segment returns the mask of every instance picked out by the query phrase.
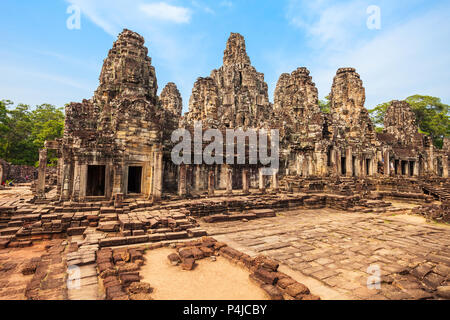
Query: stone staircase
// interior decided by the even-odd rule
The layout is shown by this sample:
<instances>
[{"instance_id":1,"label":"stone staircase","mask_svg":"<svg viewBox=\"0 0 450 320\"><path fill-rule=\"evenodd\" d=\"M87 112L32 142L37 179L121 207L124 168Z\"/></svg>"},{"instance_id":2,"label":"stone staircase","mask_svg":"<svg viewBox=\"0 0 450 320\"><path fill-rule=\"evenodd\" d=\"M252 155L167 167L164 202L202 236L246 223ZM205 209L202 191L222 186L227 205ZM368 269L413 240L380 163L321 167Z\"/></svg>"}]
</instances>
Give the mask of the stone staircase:
<instances>
[{"instance_id":1,"label":"stone staircase","mask_svg":"<svg viewBox=\"0 0 450 320\"><path fill-rule=\"evenodd\" d=\"M432 185L428 183L422 183L421 186L422 190L427 194L431 195L437 199L438 199L443 202L450 202L450 183L446 183L441 185Z\"/></svg>"}]
</instances>

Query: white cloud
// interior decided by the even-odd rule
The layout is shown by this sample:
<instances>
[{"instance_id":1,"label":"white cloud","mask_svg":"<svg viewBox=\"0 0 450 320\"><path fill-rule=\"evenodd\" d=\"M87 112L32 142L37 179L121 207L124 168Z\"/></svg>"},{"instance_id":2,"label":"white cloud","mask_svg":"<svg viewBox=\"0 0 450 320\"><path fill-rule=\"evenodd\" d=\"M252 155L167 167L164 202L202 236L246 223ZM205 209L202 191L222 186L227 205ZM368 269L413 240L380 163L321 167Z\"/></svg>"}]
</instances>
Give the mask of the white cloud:
<instances>
[{"instance_id":1,"label":"white cloud","mask_svg":"<svg viewBox=\"0 0 450 320\"><path fill-rule=\"evenodd\" d=\"M164 2L158 2L160 3L140 4L139 9L145 13L148 17L159 20L163 20L178 23L189 23L191 19L192 12L189 8L179 7L168 4Z\"/></svg>"},{"instance_id":2,"label":"white cloud","mask_svg":"<svg viewBox=\"0 0 450 320\"><path fill-rule=\"evenodd\" d=\"M445 102L450 100L448 89L450 82L450 75L447 71L450 64L450 43L444 39L450 39L450 22L446 16L448 8L436 8L430 11L421 10L420 15L412 16L403 15L398 18L400 8L398 3L393 4L385 1L380 1L382 23L381 30L368 30L366 24L368 2L353 0L337 4L333 4L326 0L312 3L290 0L286 13L287 20L308 38L309 51L315 53L315 58L308 62L311 74L318 87L320 96L324 97L329 93L336 70L341 67L355 67L360 75L366 89L366 107L370 108L380 103L395 99L403 99L410 95L421 93L441 97ZM291 61L296 59L288 54L284 58ZM390 17L390 13L396 14Z\"/></svg>"},{"instance_id":3,"label":"white cloud","mask_svg":"<svg viewBox=\"0 0 450 320\"><path fill-rule=\"evenodd\" d=\"M227 7L229 8L233 7L233 3L230 1L229 1L223 0L225 1L221 1L219 5L223 7Z\"/></svg>"},{"instance_id":4,"label":"white cloud","mask_svg":"<svg viewBox=\"0 0 450 320\"><path fill-rule=\"evenodd\" d=\"M367 5L358 0L336 3L328 0L312 1L289 0L286 16L290 24L304 31L313 47L322 47L326 45L331 45L337 50L342 49L350 43L355 41L355 36L361 28L366 28L366 21L367 17L366 13Z\"/></svg>"},{"instance_id":5,"label":"white cloud","mask_svg":"<svg viewBox=\"0 0 450 320\"><path fill-rule=\"evenodd\" d=\"M215 13L215 11L209 7L203 4L204 3L198 3L200 2L193 0L195 1L191 1L193 7L194 7L203 11L208 14L214 15Z\"/></svg>"}]
</instances>

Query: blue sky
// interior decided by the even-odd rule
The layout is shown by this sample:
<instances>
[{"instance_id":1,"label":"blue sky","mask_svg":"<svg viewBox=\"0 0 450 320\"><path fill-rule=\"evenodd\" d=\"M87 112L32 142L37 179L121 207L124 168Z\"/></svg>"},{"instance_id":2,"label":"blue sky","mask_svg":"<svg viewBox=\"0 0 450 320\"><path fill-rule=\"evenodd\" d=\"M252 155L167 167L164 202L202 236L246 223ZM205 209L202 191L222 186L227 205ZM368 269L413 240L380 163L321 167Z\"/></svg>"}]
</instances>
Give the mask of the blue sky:
<instances>
[{"instance_id":1,"label":"blue sky","mask_svg":"<svg viewBox=\"0 0 450 320\"><path fill-rule=\"evenodd\" d=\"M1 0L0 5L0 98L33 105L51 103L62 107L65 103L91 98L97 86L102 63L118 34L125 27L144 35L157 74L159 93L169 80L176 83L183 97L184 111L187 111L190 94L196 78L209 75L211 70L221 66L223 51L230 32L238 32L245 36L249 57L258 71L264 73L272 102L276 83L281 73L290 72L303 65L308 68L322 98L329 93L336 70L340 67L355 67L363 80L366 91L366 108L394 99L403 99L412 94L424 94L438 96L446 103L450 102L450 1L399 0L395 1L359 0L340 1L262 0L127 0L40 0ZM72 4L81 9L81 29L69 30L65 24L70 15L66 11ZM371 5L379 6L381 14L381 29L367 28L367 8Z\"/></svg>"}]
</instances>

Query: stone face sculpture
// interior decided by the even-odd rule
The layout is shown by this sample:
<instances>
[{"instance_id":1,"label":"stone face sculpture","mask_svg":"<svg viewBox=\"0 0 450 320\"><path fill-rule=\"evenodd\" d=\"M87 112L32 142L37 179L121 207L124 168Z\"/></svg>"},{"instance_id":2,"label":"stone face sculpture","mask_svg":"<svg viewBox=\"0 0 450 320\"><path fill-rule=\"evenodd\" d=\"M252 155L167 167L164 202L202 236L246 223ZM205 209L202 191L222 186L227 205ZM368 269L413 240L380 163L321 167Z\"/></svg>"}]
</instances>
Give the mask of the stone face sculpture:
<instances>
[{"instance_id":1,"label":"stone face sculpture","mask_svg":"<svg viewBox=\"0 0 450 320\"><path fill-rule=\"evenodd\" d=\"M225 128L248 127L260 127L263 122L269 116L271 108L268 97L268 87L264 80L264 75L258 72L251 64L250 59L247 55L245 41L242 35L235 33L231 33L224 52L223 65L218 69L212 71L210 77L204 78L199 78L195 84L189 104L189 113L187 117L188 123L197 120L204 120L211 123L213 126Z\"/></svg>"}]
</instances>

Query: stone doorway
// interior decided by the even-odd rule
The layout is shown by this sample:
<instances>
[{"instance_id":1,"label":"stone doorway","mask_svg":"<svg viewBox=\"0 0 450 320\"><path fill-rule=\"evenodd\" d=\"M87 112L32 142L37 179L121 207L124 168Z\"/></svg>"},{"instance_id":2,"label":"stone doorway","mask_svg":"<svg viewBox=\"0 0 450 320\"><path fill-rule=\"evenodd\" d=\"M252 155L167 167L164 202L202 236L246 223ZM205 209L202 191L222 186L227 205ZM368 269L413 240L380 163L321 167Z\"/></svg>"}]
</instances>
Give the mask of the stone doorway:
<instances>
[{"instance_id":1,"label":"stone doorway","mask_svg":"<svg viewBox=\"0 0 450 320\"><path fill-rule=\"evenodd\" d=\"M86 196L105 196L105 171L106 165L88 165L88 174L87 185Z\"/></svg>"},{"instance_id":2,"label":"stone doorway","mask_svg":"<svg viewBox=\"0 0 450 320\"><path fill-rule=\"evenodd\" d=\"M415 161L410 161L409 164L409 174L410 176L414 176L415 172L414 173Z\"/></svg>"},{"instance_id":3,"label":"stone doorway","mask_svg":"<svg viewBox=\"0 0 450 320\"><path fill-rule=\"evenodd\" d=\"M138 166L130 166L128 172L128 194L140 194L141 192L142 176L142 167Z\"/></svg>"},{"instance_id":4,"label":"stone doorway","mask_svg":"<svg viewBox=\"0 0 450 320\"><path fill-rule=\"evenodd\" d=\"M346 175L347 171L346 164L346 157L341 157L341 173L342 175Z\"/></svg>"}]
</instances>

